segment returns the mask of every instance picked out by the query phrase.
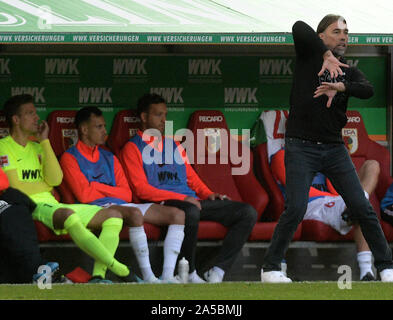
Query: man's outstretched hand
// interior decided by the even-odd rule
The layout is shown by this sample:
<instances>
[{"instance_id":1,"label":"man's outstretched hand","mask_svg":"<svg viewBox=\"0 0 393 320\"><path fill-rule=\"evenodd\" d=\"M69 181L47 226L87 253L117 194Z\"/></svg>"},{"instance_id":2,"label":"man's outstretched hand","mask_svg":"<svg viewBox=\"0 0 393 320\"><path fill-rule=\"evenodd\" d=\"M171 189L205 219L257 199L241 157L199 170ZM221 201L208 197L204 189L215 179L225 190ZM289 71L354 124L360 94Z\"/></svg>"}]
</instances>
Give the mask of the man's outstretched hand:
<instances>
[{"instance_id":1,"label":"man's outstretched hand","mask_svg":"<svg viewBox=\"0 0 393 320\"><path fill-rule=\"evenodd\" d=\"M327 50L323 56L324 61L321 69L319 73L318 72L318 76L322 76L324 74L325 70L329 70L331 79L337 78L339 74L340 75L343 75L343 71L342 71L341 67L349 67L349 65L343 63L338 60L333 54L330 50Z\"/></svg>"},{"instance_id":2,"label":"man's outstretched hand","mask_svg":"<svg viewBox=\"0 0 393 320\"><path fill-rule=\"evenodd\" d=\"M345 87L344 83L340 82L335 83L323 82L322 83L316 90L313 97L316 98L322 95L326 95L328 98L327 104L326 106L330 109L333 99L337 92L341 92L345 91Z\"/></svg>"}]
</instances>

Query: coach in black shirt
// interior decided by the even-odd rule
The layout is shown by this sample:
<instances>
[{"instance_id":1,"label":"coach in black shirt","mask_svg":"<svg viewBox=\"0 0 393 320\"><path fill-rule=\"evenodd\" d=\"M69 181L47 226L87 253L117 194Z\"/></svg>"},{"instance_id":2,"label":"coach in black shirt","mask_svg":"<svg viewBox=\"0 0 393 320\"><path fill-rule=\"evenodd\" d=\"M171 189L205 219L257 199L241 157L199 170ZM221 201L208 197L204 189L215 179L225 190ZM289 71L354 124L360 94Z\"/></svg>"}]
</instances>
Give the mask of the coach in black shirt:
<instances>
[{"instance_id":1,"label":"coach in black shirt","mask_svg":"<svg viewBox=\"0 0 393 320\"><path fill-rule=\"evenodd\" d=\"M372 206L366 198L354 166L342 139L341 131L347 122L346 113L349 96L366 99L373 95L373 88L361 71L354 67L349 67L343 58L348 42L348 31L346 22L342 17L335 15L327 15L321 21L316 32L304 22L299 21L294 24L292 30L296 54L296 65L290 99L290 109L285 138L286 198L285 210L281 216L274 232L270 246L265 256L261 277L262 282L292 282L281 271L280 265L298 224L302 221L307 208L309 188L316 173L320 172L329 178L335 188L343 198L351 215L351 219L358 221L364 236L373 254L375 266L380 274L382 281L393 282L393 268L392 255Z\"/></svg>"}]
</instances>

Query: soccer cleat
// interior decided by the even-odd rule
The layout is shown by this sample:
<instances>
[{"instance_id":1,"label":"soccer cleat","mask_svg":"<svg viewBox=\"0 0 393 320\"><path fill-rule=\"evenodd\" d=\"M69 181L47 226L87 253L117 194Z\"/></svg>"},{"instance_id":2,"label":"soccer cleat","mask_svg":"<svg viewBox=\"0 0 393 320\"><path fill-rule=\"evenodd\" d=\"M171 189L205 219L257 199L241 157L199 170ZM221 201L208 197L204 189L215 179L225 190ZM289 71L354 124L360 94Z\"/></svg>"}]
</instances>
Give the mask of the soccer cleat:
<instances>
[{"instance_id":1,"label":"soccer cleat","mask_svg":"<svg viewBox=\"0 0 393 320\"><path fill-rule=\"evenodd\" d=\"M215 271L212 269L211 269L204 273L204 277L207 282L212 283L221 283L223 280L221 276Z\"/></svg>"},{"instance_id":2,"label":"soccer cleat","mask_svg":"<svg viewBox=\"0 0 393 320\"><path fill-rule=\"evenodd\" d=\"M365 275L359 280L362 281L374 281L376 280L373 274L369 272L367 272L366 275Z\"/></svg>"},{"instance_id":3,"label":"soccer cleat","mask_svg":"<svg viewBox=\"0 0 393 320\"><path fill-rule=\"evenodd\" d=\"M292 280L284 275L282 271L273 271L263 272L263 270L261 270L261 282L264 283L290 283L293 281Z\"/></svg>"},{"instance_id":4,"label":"soccer cleat","mask_svg":"<svg viewBox=\"0 0 393 320\"><path fill-rule=\"evenodd\" d=\"M393 269L385 269L380 272L381 281L384 282L393 282Z\"/></svg>"},{"instance_id":5,"label":"soccer cleat","mask_svg":"<svg viewBox=\"0 0 393 320\"><path fill-rule=\"evenodd\" d=\"M93 284L112 284L113 282L111 280L105 279L100 276L93 276L88 282L88 283Z\"/></svg>"},{"instance_id":6,"label":"soccer cleat","mask_svg":"<svg viewBox=\"0 0 393 320\"><path fill-rule=\"evenodd\" d=\"M59 264L56 262L49 262L45 264L51 269L51 275L52 279L56 279L56 274L59 270ZM42 273L37 273L33 275L33 283L37 283L37 282L41 277L45 276L46 272L40 272ZM42 282L45 283L45 280ZM56 281L51 281L54 282Z\"/></svg>"}]
</instances>

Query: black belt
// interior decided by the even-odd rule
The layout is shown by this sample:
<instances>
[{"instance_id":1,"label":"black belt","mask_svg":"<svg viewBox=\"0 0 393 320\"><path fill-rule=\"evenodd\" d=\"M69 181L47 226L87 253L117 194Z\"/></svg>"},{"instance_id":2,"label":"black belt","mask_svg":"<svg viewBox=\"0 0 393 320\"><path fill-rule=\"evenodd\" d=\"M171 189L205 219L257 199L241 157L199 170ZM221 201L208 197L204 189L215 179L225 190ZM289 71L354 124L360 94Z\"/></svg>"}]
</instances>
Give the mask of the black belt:
<instances>
[{"instance_id":1,"label":"black belt","mask_svg":"<svg viewBox=\"0 0 393 320\"><path fill-rule=\"evenodd\" d=\"M315 141L309 140L297 138L287 137L289 138L285 138L291 140L295 140L302 143L307 144L315 144L320 145L325 143L319 141Z\"/></svg>"}]
</instances>

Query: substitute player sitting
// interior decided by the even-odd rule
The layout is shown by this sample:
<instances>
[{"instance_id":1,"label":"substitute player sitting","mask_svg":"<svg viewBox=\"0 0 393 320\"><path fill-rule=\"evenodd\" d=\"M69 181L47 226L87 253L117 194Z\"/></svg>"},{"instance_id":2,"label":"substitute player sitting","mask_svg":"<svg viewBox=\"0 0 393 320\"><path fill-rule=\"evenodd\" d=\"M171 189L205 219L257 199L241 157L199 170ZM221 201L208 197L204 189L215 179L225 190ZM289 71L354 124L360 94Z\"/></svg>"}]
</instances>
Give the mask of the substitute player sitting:
<instances>
[{"instance_id":1,"label":"substitute player sitting","mask_svg":"<svg viewBox=\"0 0 393 320\"><path fill-rule=\"evenodd\" d=\"M132 193L126 177L118 159L113 153L101 147L105 143L107 136L106 123L101 110L96 107L86 107L79 110L75 117L75 123L78 130L79 140L76 145L67 150L61 157L60 163L64 173L64 178L68 185L72 187L73 193L79 202L94 204L107 207L114 208L121 213L125 224L129 227L129 239L139 264L145 282L154 283L159 282L152 270L150 265L148 244L143 225L144 221L159 226L169 226L164 243L164 253L163 272L161 278L164 282L179 283L178 279L174 277L174 271L183 240L185 216L183 210L151 203L136 204L130 203L132 199Z\"/></svg>"},{"instance_id":2,"label":"substitute player sitting","mask_svg":"<svg viewBox=\"0 0 393 320\"><path fill-rule=\"evenodd\" d=\"M6 120L10 127L10 135L0 140L0 147L1 165L8 178L10 186L20 190L29 196L37 205L32 214L34 219L42 222L57 235L68 233L77 246L89 255L95 260L94 275L104 281L103 276L107 268L117 275L122 280L130 280L131 274L129 268L115 259L114 254L118 246L120 233L123 221L121 216L115 209L83 204L69 205L59 203L52 194L53 187L61 183L63 174L58 161L54 153L48 138L49 128L45 121L40 122L31 95L25 94L11 97L4 105L4 112ZM89 229L102 231L98 239ZM30 140L31 135L37 139L38 143Z\"/></svg>"},{"instance_id":3,"label":"substitute player sitting","mask_svg":"<svg viewBox=\"0 0 393 320\"><path fill-rule=\"evenodd\" d=\"M360 280L365 281L372 281L376 279L372 270L372 254L368 245L362 234L359 224L350 221L351 217L350 213L346 210L346 206L343 199L336 191L328 179L322 173L317 173L314 178L310 188L308 205L304 220L318 220L328 225L343 235L348 234L353 227L354 233L353 233L357 248L357 259L360 270ZM374 190L377 184L380 170L379 163L374 160L366 160L359 171L359 177L367 198ZM285 196L285 181L284 150L281 149L271 157L271 170Z\"/></svg>"}]
</instances>

